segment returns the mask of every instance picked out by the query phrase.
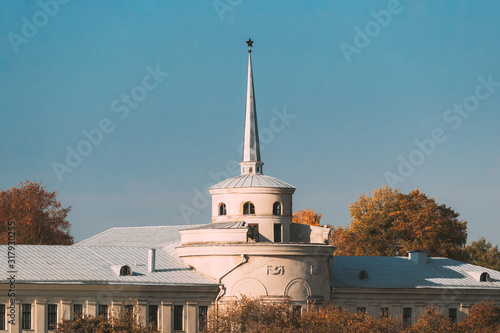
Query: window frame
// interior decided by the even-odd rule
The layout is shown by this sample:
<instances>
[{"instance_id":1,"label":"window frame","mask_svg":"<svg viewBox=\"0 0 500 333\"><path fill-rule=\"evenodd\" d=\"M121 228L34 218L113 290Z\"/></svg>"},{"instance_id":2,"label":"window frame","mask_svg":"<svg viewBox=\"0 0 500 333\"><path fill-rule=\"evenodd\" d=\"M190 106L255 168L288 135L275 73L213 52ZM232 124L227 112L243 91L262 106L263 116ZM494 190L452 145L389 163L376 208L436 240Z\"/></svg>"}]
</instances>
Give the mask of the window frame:
<instances>
[{"instance_id":1,"label":"window frame","mask_svg":"<svg viewBox=\"0 0 500 333\"><path fill-rule=\"evenodd\" d=\"M47 304L47 329L50 331L55 329L58 321L57 318L58 307L57 304Z\"/></svg>"},{"instance_id":2,"label":"window frame","mask_svg":"<svg viewBox=\"0 0 500 333\"><path fill-rule=\"evenodd\" d=\"M120 268L120 272L119 275L122 276L130 276L132 275L132 271L130 267L131 266L125 265Z\"/></svg>"},{"instance_id":3,"label":"window frame","mask_svg":"<svg viewBox=\"0 0 500 333\"><path fill-rule=\"evenodd\" d=\"M456 324L457 323L458 315L458 309L456 308L449 308L448 311L448 317L452 322Z\"/></svg>"},{"instance_id":4,"label":"window frame","mask_svg":"<svg viewBox=\"0 0 500 333\"><path fill-rule=\"evenodd\" d=\"M407 308L403 308L402 311L403 323L409 326L413 325L412 324L412 308L410 307L405 307Z\"/></svg>"},{"instance_id":5,"label":"window frame","mask_svg":"<svg viewBox=\"0 0 500 333\"><path fill-rule=\"evenodd\" d=\"M83 304L73 304L73 318L79 317L83 316ZM80 307L80 311L77 311L76 307Z\"/></svg>"},{"instance_id":6,"label":"window frame","mask_svg":"<svg viewBox=\"0 0 500 333\"><path fill-rule=\"evenodd\" d=\"M357 307L356 312L358 314L366 314L366 307Z\"/></svg>"},{"instance_id":7,"label":"window frame","mask_svg":"<svg viewBox=\"0 0 500 333\"><path fill-rule=\"evenodd\" d=\"M208 306L204 305L202 305L198 307L198 327L199 331L205 330L208 326Z\"/></svg>"},{"instance_id":8,"label":"window frame","mask_svg":"<svg viewBox=\"0 0 500 333\"><path fill-rule=\"evenodd\" d=\"M282 204L278 201L277 201L273 203L273 215L276 216L281 216L283 211L282 206Z\"/></svg>"},{"instance_id":9,"label":"window frame","mask_svg":"<svg viewBox=\"0 0 500 333\"><path fill-rule=\"evenodd\" d=\"M255 215L255 206L252 202L248 201L243 204L243 215Z\"/></svg>"},{"instance_id":10,"label":"window frame","mask_svg":"<svg viewBox=\"0 0 500 333\"><path fill-rule=\"evenodd\" d=\"M107 304L99 304L98 307L98 311L97 315L100 316L104 314L107 319L108 317L108 311L109 309Z\"/></svg>"},{"instance_id":11,"label":"window frame","mask_svg":"<svg viewBox=\"0 0 500 333\"><path fill-rule=\"evenodd\" d=\"M217 215L222 216L226 216L227 214L227 207L225 203L223 202L222 201L219 205L219 214Z\"/></svg>"},{"instance_id":12,"label":"window frame","mask_svg":"<svg viewBox=\"0 0 500 333\"><path fill-rule=\"evenodd\" d=\"M0 330L6 330L6 308L5 304L0 304Z\"/></svg>"},{"instance_id":13,"label":"window frame","mask_svg":"<svg viewBox=\"0 0 500 333\"><path fill-rule=\"evenodd\" d=\"M389 318L389 308L387 307L380 307L380 318Z\"/></svg>"},{"instance_id":14,"label":"window frame","mask_svg":"<svg viewBox=\"0 0 500 333\"><path fill-rule=\"evenodd\" d=\"M250 240L257 242L259 242L259 234L260 236L259 229L259 224L248 224L248 230L247 237L247 241Z\"/></svg>"},{"instance_id":15,"label":"window frame","mask_svg":"<svg viewBox=\"0 0 500 333\"><path fill-rule=\"evenodd\" d=\"M31 303L27 303L29 304L22 304L21 309L22 314L21 319L22 323L21 324L21 328L23 329L30 330L32 326L32 311L31 307L32 307Z\"/></svg>"},{"instance_id":16,"label":"window frame","mask_svg":"<svg viewBox=\"0 0 500 333\"><path fill-rule=\"evenodd\" d=\"M148 305L148 327L151 328L158 328L159 310L159 306L154 304L150 304L152 305ZM153 324L153 327L151 327L151 324Z\"/></svg>"},{"instance_id":17,"label":"window frame","mask_svg":"<svg viewBox=\"0 0 500 333\"><path fill-rule=\"evenodd\" d=\"M281 223L274 223L273 229L274 237L274 242L277 243L281 243L283 238L282 236L283 228Z\"/></svg>"},{"instance_id":18,"label":"window frame","mask_svg":"<svg viewBox=\"0 0 500 333\"><path fill-rule=\"evenodd\" d=\"M173 318L174 330L182 331L184 327L184 306L182 305L174 305L174 314Z\"/></svg>"}]
</instances>

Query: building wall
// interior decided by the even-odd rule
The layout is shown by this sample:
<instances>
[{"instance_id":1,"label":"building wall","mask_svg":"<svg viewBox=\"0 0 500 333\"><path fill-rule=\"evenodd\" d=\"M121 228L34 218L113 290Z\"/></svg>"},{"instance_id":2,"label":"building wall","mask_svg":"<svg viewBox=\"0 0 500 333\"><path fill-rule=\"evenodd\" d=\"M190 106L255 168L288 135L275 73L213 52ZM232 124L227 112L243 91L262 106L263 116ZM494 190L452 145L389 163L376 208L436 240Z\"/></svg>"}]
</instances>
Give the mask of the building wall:
<instances>
[{"instance_id":1,"label":"building wall","mask_svg":"<svg viewBox=\"0 0 500 333\"><path fill-rule=\"evenodd\" d=\"M199 312L200 306L211 306L219 291L218 286L205 287L201 286L186 287L156 286L93 285L29 285L17 284L17 292L15 300L15 325L9 323L10 319L8 306L10 301L7 297L7 290L0 290L0 304L6 304L6 330L0 330L0 332L19 333L38 332L36 333L51 332L48 328L48 306L52 304L57 305L57 319L59 323L65 319L73 319L73 305L78 304L83 305L83 314L92 315L98 315L99 305L108 305L109 316L124 308L124 304L132 304L136 307L144 325L148 325L149 311L149 305L158 305L158 323L162 333L174 332L174 305L183 305L183 332L193 333L198 332L199 322ZM31 308L31 329L22 329L22 304L29 304ZM6 289L2 284L1 289Z\"/></svg>"},{"instance_id":2,"label":"building wall","mask_svg":"<svg viewBox=\"0 0 500 333\"><path fill-rule=\"evenodd\" d=\"M366 313L376 318L380 318L381 308L388 308L390 317L395 317L399 316L403 317L404 309L411 309L411 320L414 324L418 316L422 315L428 306L433 306L438 308L448 318L450 309L456 309L458 322L468 315L472 305L485 300L494 300L495 304L500 304L500 291L496 290L479 289L435 288L389 288L379 289L357 288L334 288L332 294L332 301L334 304L345 308L352 313L356 313L361 308L366 310Z\"/></svg>"}]
</instances>

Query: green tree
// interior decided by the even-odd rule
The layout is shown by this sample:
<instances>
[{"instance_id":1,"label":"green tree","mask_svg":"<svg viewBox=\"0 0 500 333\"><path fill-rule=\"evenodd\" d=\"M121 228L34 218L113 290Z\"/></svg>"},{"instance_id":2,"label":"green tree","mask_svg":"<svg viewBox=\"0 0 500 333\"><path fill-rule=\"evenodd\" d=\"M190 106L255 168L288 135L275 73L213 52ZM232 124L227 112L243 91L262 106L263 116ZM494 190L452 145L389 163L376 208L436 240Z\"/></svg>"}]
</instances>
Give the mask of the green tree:
<instances>
[{"instance_id":1,"label":"green tree","mask_svg":"<svg viewBox=\"0 0 500 333\"><path fill-rule=\"evenodd\" d=\"M496 270L500 270L500 252L497 245L493 246L490 242L486 242L485 238L481 237L478 240L470 242L468 245L463 248L462 252L462 256L461 260L468 263L492 269Z\"/></svg>"},{"instance_id":2,"label":"green tree","mask_svg":"<svg viewBox=\"0 0 500 333\"><path fill-rule=\"evenodd\" d=\"M66 219L71 207L63 208L61 204L57 199L57 192L48 192L40 181L40 183L26 181L20 184L19 188L13 188L0 191L0 244L7 244L8 240L8 228L9 222L14 221L16 225L16 240L17 244L52 245L68 245L73 244L74 240L70 233L71 225Z\"/></svg>"},{"instance_id":3,"label":"green tree","mask_svg":"<svg viewBox=\"0 0 500 333\"><path fill-rule=\"evenodd\" d=\"M334 230L332 238L337 249L337 254L348 255L388 256L399 255L411 250L427 250L431 256L442 256L454 258L458 257L461 249L465 244L467 236L467 222L458 219L459 214L445 205L438 205L434 199L428 197L422 192L417 189L405 194L396 189L385 186L373 191L371 196L363 194L349 206L352 219L349 228Z\"/></svg>"}]
</instances>

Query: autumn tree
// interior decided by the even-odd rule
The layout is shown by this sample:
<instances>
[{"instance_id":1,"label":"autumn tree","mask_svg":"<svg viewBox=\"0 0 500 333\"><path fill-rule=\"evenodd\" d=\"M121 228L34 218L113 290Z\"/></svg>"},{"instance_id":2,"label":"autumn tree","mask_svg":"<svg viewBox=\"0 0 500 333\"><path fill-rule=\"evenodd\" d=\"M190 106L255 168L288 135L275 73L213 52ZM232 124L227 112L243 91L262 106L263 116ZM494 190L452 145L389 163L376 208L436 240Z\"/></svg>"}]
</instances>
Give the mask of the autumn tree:
<instances>
[{"instance_id":1,"label":"autumn tree","mask_svg":"<svg viewBox=\"0 0 500 333\"><path fill-rule=\"evenodd\" d=\"M458 325L460 332L469 333L487 333L500 332L500 307L494 304L490 301L483 301L483 302L475 304L471 307L469 316L463 319Z\"/></svg>"},{"instance_id":2,"label":"autumn tree","mask_svg":"<svg viewBox=\"0 0 500 333\"><path fill-rule=\"evenodd\" d=\"M8 241L8 226L9 222L15 222L16 228L16 244L31 244L38 245L42 244L53 245L68 245L73 244L73 238L70 234L70 224L66 219L71 207L63 208L60 202L56 200L57 192L48 192L40 181L40 183L26 181L20 184L19 188L13 188L0 191L0 244L6 244Z\"/></svg>"},{"instance_id":3,"label":"autumn tree","mask_svg":"<svg viewBox=\"0 0 500 333\"><path fill-rule=\"evenodd\" d=\"M422 315L418 317L414 325L407 327L405 333L437 333L435 332L444 333L455 333L459 332L456 324L452 322L449 318L446 318L442 312L440 312L438 308L432 307L427 307L425 311Z\"/></svg>"},{"instance_id":4,"label":"autumn tree","mask_svg":"<svg viewBox=\"0 0 500 333\"><path fill-rule=\"evenodd\" d=\"M349 228L338 228L333 231L332 240L333 244L337 249L336 253L343 255L392 256L402 254L407 251L420 249L429 251L429 255L457 258L461 249L465 244L467 236L466 229L466 222L458 219L459 214L445 205L438 205L434 199L428 197L417 189L405 194L396 189L385 186L373 191L371 196L363 194L349 206L352 219Z\"/></svg>"},{"instance_id":5,"label":"autumn tree","mask_svg":"<svg viewBox=\"0 0 500 333\"><path fill-rule=\"evenodd\" d=\"M134 307L132 311L125 309L117 309L112 312L108 319L108 317L104 315L96 316L85 315L81 316L77 316L72 320L64 320L60 323L57 326L54 333L126 333L154 333L159 331L155 326L151 324L147 327L141 323L143 319L139 315L139 307Z\"/></svg>"},{"instance_id":6,"label":"autumn tree","mask_svg":"<svg viewBox=\"0 0 500 333\"><path fill-rule=\"evenodd\" d=\"M315 226L320 226L321 214L317 214L314 210L305 209L307 210L301 210L296 212L292 217L292 223L305 224Z\"/></svg>"},{"instance_id":7,"label":"autumn tree","mask_svg":"<svg viewBox=\"0 0 500 333\"><path fill-rule=\"evenodd\" d=\"M470 242L468 245L463 248L462 253L461 261L472 264L496 270L500 270L500 252L497 245L493 246L491 242L487 242L482 236L478 240Z\"/></svg>"}]
</instances>

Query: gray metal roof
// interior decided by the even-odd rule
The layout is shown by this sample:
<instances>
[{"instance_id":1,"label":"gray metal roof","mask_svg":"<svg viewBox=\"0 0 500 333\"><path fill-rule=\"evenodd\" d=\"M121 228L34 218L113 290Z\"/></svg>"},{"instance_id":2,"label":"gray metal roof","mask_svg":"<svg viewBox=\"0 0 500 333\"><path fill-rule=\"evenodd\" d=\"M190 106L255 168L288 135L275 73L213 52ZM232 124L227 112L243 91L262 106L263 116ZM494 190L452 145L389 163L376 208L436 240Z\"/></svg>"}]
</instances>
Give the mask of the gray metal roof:
<instances>
[{"instance_id":1,"label":"gray metal roof","mask_svg":"<svg viewBox=\"0 0 500 333\"><path fill-rule=\"evenodd\" d=\"M394 257L336 256L332 274L332 285L336 288L437 288L500 289L500 272L446 258L434 257L428 259L427 263L419 264L404 257ZM486 272L490 274L491 282L478 282L478 273ZM358 280L358 273L364 269L368 274L368 280Z\"/></svg>"},{"instance_id":2,"label":"gray metal roof","mask_svg":"<svg viewBox=\"0 0 500 333\"><path fill-rule=\"evenodd\" d=\"M213 223L202 225L190 226L185 228L179 229L182 230L189 230L210 229L245 229L249 226L243 221L239 221L237 222Z\"/></svg>"},{"instance_id":3,"label":"gray metal roof","mask_svg":"<svg viewBox=\"0 0 500 333\"><path fill-rule=\"evenodd\" d=\"M230 178L229 178L210 187L210 189L238 188L250 188L254 187L269 188L289 188L294 189L295 187L283 181L273 177L261 174L244 174Z\"/></svg>"},{"instance_id":4,"label":"gray metal roof","mask_svg":"<svg viewBox=\"0 0 500 333\"><path fill-rule=\"evenodd\" d=\"M197 226L198 225L183 225L179 226L160 226L138 227L129 227L111 228L91 237L77 243L72 246L100 246L105 245L109 246L146 247L155 248L163 246L170 243L180 241L180 235L179 230Z\"/></svg>"},{"instance_id":5,"label":"gray metal roof","mask_svg":"<svg viewBox=\"0 0 500 333\"><path fill-rule=\"evenodd\" d=\"M38 245L19 245L15 247L16 257L16 283L49 283L72 284L110 284L167 285L217 285L217 283L198 274L184 263L177 255L174 249L156 249L156 272L148 272L147 268L149 247L87 246L60 246ZM129 265L133 272L132 276L119 276L116 271L117 266ZM7 258L7 245L1 245L0 252L2 257ZM8 272L7 260L0 262L0 269L4 272ZM8 275L3 274L0 283L8 283Z\"/></svg>"}]
</instances>

